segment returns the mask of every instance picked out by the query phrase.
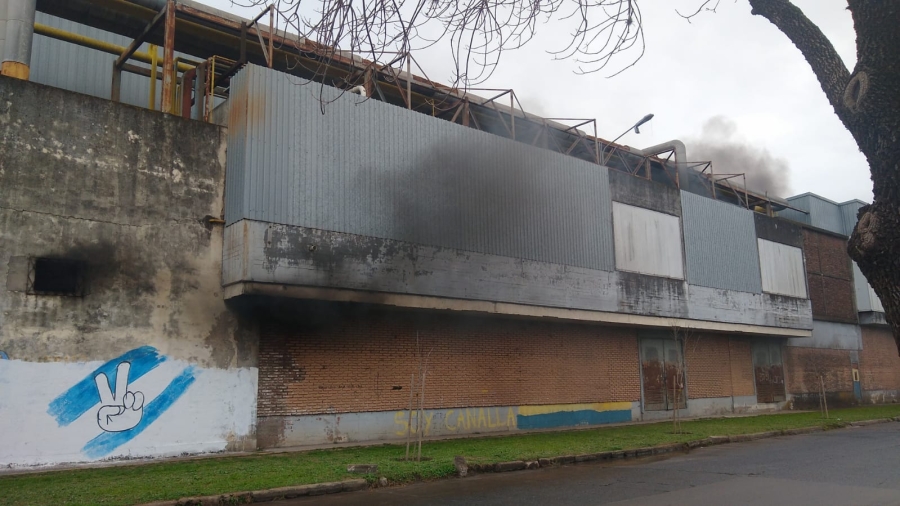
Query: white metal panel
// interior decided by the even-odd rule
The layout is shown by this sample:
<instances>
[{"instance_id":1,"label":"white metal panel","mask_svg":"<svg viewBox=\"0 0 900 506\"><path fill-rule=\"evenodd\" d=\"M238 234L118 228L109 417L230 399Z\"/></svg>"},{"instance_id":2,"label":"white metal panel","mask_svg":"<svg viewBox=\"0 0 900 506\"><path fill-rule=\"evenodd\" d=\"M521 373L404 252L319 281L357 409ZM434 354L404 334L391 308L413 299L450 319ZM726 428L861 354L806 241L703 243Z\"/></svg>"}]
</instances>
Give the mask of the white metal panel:
<instances>
[{"instance_id":1,"label":"white metal panel","mask_svg":"<svg viewBox=\"0 0 900 506\"><path fill-rule=\"evenodd\" d=\"M616 268L620 270L684 280L684 274L680 218L634 206L613 202L613 221Z\"/></svg>"},{"instance_id":2,"label":"white metal panel","mask_svg":"<svg viewBox=\"0 0 900 506\"><path fill-rule=\"evenodd\" d=\"M870 284L868 287L869 296L871 304L872 310L878 312L884 312L884 308L882 303L880 299Z\"/></svg>"},{"instance_id":3,"label":"white metal panel","mask_svg":"<svg viewBox=\"0 0 900 506\"><path fill-rule=\"evenodd\" d=\"M807 292L802 249L762 239L758 239L759 254L762 280L762 288L764 292L802 298L807 298Z\"/></svg>"},{"instance_id":4,"label":"white metal panel","mask_svg":"<svg viewBox=\"0 0 900 506\"><path fill-rule=\"evenodd\" d=\"M872 294L870 286L855 261L851 261L852 265L854 286L857 310L860 312L869 312L873 310L871 296Z\"/></svg>"}]
</instances>

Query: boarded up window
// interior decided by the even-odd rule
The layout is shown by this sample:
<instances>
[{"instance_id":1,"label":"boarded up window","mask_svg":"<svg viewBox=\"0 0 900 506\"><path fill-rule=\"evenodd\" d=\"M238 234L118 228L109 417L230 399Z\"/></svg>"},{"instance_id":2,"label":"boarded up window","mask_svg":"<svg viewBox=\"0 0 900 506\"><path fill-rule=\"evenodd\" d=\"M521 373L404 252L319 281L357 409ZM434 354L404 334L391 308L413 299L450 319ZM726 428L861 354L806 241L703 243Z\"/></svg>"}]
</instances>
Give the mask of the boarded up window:
<instances>
[{"instance_id":1,"label":"boarded up window","mask_svg":"<svg viewBox=\"0 0 900 506\"><path fill-rule=\"evenodd\" d=\"M679 279L684 279L681 232L680 221L678 217L616 202L613 202L613 219L616 269L650 275Z\"/></svg>"},{"instance_id":2,"label":"boarded up window","mask_svg":"<svg viewBox=\"0 0 900 506\"><path fill-rule=\"evenodd\" d=\"M762 403L783 402L785 398L785 389L781 347L780 343L757 342L753 344L753 357L755 378L757 394L757 402Z\"/></svg>"},{"instance_id":3,"label":"boarded up window","mask_svg":"<svg viewBox=\"0 0 900 506\"><path fill-rule=\"evenodd\" d=\"M648 411L659 410L673 410L677 402L679 410L686 408L682 355L677 344L674 340L662 339L642 339L641 345L644 409Z\"/></svg>"},{"instance_id":4,"label":"boarded up window","mask_svg":"<svg viewBox=\"0 0 900 506\"><path fill-rule=\"evenodd\" d=\"M802 251L798 248L761 239L758 239L759 253L763 292L801 298L807 298L806 280Z\"/></svg>"}]
</instances>

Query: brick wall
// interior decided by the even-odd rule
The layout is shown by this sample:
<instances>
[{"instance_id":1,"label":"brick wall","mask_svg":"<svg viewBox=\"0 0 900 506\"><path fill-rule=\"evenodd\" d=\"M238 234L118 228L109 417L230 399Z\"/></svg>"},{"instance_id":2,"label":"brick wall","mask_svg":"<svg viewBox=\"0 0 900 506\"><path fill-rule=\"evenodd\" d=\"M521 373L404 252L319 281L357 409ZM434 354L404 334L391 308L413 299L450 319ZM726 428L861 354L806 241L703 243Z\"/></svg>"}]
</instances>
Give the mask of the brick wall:
<instances>
[{"instance_id":1,"label":"brick wall","mask_svg":"<svg viewBox=\"0 0 900 506\"><path fill-rule=\"evenodd\" d=\"M846 250L846 239L810 230L804 229L803 234L808 286L812 307L813 317L817 319L855 323L857 320L856 309L853 302L853 285L850 260Z\"/></svg>"},{"instance_id":2,"label":"brick wall","mask_svg":"<svg viewBox=\"0 0 900 506\"><path fill-rule=\"evenodd\" d=\"M751 342L734 338L729 341L730 355L731 382L734 396L751 396L755 395L755 379L752 359Z\"/></svg>"},{"instance_id":3,"label":"brick wall","mask_svg":"<svg viewBox=\"0 0 900 506\"><path fill-rule=\"evenodd\" d=\"M788 392L792 394L800 394L817 393L819 389L819 371L825 371L825 387L827 392L845 392L853 390L850 357L850 351L799 347L789 347L784 352L785 372Z\"/></svg>"},{"instance_id":4,"label":"brick wall","mask_svg":"<svg viewBox=\"0 0 900 506\"><path fill-rule=\"evenodd\" d=\"M687 368L687 386L689 398L710 398L732 396L732 385L729 338L708 334L704 334L697 337L692 337L685 342L685 360Z\"/></svg>"},{"instance_id":5,"label":"brick wall","mask_svg":"<svg viewBox=\"0 0 900 506\"><path fill-rule=\"evenodd\" d=\"M890 331L886 329L874 329L863 326L862 333L863 350L859 353L861 384L863 390L900 390L900 356L898 356L897 346Z\"/></svg>"},{"instance_id":6,"label":"brick wall","mask_svg":"<svg viewBox=\"0 0 900 506\"><path fill-rule=\"evenodd\" d=\"M399 312L387 314L365 314L345 316L335 323L315 326L295 323L264 324L260 341L258 416L267 416L408 409L411 375L418 369L417 333L420 353L427 356L426 408L551 404L640 400L640 383L637 338L633 330L586 325L535 322L490 318L472 318L443 315L417 319L417 313Z\"/></svg>"}]
</instances>

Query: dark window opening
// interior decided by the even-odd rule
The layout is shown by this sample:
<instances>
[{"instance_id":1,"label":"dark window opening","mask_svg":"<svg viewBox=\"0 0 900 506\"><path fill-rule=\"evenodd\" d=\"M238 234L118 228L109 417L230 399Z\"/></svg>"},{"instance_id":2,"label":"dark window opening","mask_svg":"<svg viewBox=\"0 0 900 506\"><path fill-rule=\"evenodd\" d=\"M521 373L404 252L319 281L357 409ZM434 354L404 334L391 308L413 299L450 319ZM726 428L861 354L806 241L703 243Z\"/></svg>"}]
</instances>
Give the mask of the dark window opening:
<instances>
[{"instance_id":1,"label":"dark window opening","mask_svg":"<svg viewBox=\"0 0 900 506\"><path fill-rule=\"evenodd\" d=\"M42 295L83 296L83 281L84 267L82 262L69 259L45 258L34 258L30 265L28 293Z\"/></svg>"}]
</instances>

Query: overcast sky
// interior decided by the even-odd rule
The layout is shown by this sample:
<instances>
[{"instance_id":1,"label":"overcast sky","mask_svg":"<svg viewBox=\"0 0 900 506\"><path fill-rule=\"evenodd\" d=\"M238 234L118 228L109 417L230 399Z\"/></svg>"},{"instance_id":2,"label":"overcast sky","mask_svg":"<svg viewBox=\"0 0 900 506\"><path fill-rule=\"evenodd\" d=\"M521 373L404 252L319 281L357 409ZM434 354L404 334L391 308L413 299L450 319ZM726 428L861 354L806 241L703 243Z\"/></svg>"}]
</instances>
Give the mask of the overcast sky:
<instances>
[{"instance_id":1,"label":"overcast sky","mask_svg":"<svg viewBox=\"0 0 900 506\"><path fill-rule=\"evenodd\" d=\"M840 202L852 199L871 200L871 186L866 161L833 111L807 63L788 39L764 18L751 15L747 0L722 0L716 13L703 13L688 23L674 12L679 7L683 13L700 4L700 0L641 0L647 53L636 66L610 79L605 72L576 76L574 61L555 61L545 49L559 46L566 36L564 28L553 24L538 26L539 35L524 48L506 53L485 87L514 89L528 111L547 117L597 118L600 138L613 139L648 112L656 116L638 134L628 133L619 142L640 148L673 139L685 140L691 161L701 145L724 143L727 149L703 150L726 158L713 160L715 172L743 172L749 155L755 165L770 165L777 176L784 176L785 196L809 192ZM829 38L851 70L855 61L855 34L845 0L793 0ZM452 75L447 44L413 55L433 80L449 81ZM234 8L229 0L200 0L215 7L248 17L261 10ZM739 147L743 157L727 158L728 146ZM625 53L617 62L627 65L634 55Z\"/></svg>"}]
</instances>

